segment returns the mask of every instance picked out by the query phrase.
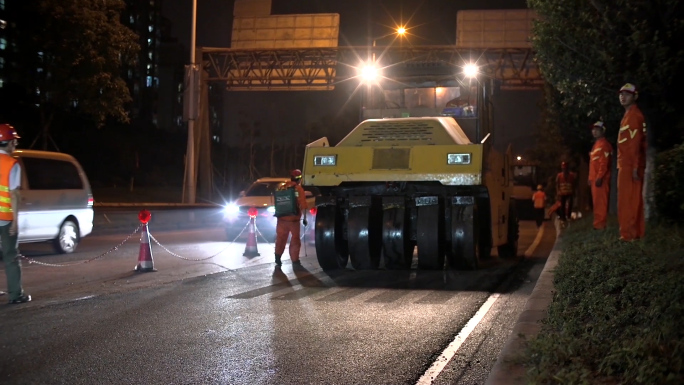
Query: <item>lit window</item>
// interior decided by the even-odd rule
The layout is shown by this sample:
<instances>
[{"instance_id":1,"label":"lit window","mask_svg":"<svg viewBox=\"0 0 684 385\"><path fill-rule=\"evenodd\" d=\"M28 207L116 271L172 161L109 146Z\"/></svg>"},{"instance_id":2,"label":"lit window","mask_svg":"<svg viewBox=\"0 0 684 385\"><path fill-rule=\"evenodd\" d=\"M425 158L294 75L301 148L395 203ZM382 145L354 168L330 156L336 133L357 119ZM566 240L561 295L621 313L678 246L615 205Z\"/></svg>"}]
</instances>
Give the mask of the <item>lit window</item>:
<instances>
[{"instance_id":1,"label":"lit window","mask_svg":"<svg viewBox=\"0 0 684 385\"><path fill-rule=\"evenodd\" d=\"M154 27L153 25L149 25L148 28L149 32L153 32L154 28Z\"/></svg>"},{"instance_id":2,"label":"lit window","mask_svg":"<svg viewBox=\"0 0 684 385\"><path fill-rule=\"evenodd\" d=\"M152 85L152 78L151 76L147 76L146 79L146 85L147 87L151 87Z\"/></svg>"},{"instance_id":3,"label":"lit window","mask_svg":"<svg viewBox=\"0 0 684 385\"><path fill-rule=\"evenodd\" d=\"M0 69L4 68L5 61L4 57L0 57Z\"/></svg>"},{"instance_id":4,"label":"lit window","mask_svg":"<svg viewBox=\"0 0 684 385\"><path fill-rule=\"evenodd\" d=\"M38 95L38 97L41 93L40 88L38 87L36 87L36 95Z\"/></svg>"},{"instance_id":5,"label":"lit window","mask_svg":"<svg viewBox=\"0 0 684 385\"><path fill-rule=\"evenodd\" d=\"M151 52L148 52L148 57L151 61L153 58L153 52L149 51Z\"/></svg>"},{"instance_id":6,"label":"lit window","mask_svg":"<svg viewBox=\"0 0 684 385\"><path fill-rule=\"evenodd\" d=\"M2 78L0 78L0 88L2 88L4 84L4 79Z\"/></svg>"},{"instance_id":7,"label":"lit window","mask_svg":"<svg viewBox=\"0 0 684 385\"><path fill-rule=\"evenodd\" d=\"M135 23L135 19L133 15L132 14L129 18L130 24L134 24Z\"/></svg>"},{"instance_id":8,"label":"lit window","mask_svg":"<svg viewBox=\"0 0 684 385\"><path fill-rule=\"evenodd\" d=\"M5 2L4 0L0 0L0 10L4 10L5 8Z\"/></svg>"},{"instance_id":9,"label":"lit window","mask_svg":"<svg viewBox=\"0 0 684 385\"><path fill-rule=\"evenodd\" d=\"M153 39L149 38L147 40L148 45L152 45L152 40Z\"/></svg>"},{"instance_id":10,"label":"lit window","mask_svg":"<svg viewBox=\"0 0 684 385\"><path fill-rule=\"evenodd\" d=\"M6 48L7 44L7 40L3 37L1 38L0 39L0 50L4 50Z\"/></svg>"},{"instance_id":11,"label":"lit window","mask_svg":"<svg viewBox=\"0 0 684 385\"><path fill-rule=\"evenodd\" d=\"M39 73L42 73L43 72L43 68L41 67L40 67L35 70Z\"/></svg>"}]
</instances>

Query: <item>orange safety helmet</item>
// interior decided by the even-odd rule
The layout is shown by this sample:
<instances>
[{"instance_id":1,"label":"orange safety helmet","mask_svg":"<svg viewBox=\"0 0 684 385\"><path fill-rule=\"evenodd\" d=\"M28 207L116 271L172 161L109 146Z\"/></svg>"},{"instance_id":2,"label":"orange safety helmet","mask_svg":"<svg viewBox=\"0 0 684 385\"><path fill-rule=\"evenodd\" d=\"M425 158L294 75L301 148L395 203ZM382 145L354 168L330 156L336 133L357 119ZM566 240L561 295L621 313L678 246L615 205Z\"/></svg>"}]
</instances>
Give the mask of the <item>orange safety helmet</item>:
<instances>
[{"instance_id":1,"label":"orange safety helmet","mask_svg":"<svg viewBox=\"0 0 684 385\"><path fill-rule=\"evenodd\" d=\"M19 139L20 137L16 132L16 131L11 125L7 124L0 124L0 142L6 142L10 141L14 139Z\"/></svg>"},{"instance_id":2,"label":"orange safety helmet","mask_svg":"<svg viewBox=\"0 0 684 385\"><path fill-rule=\"evenodd\" d=\"M565 169L567 168L567 164L564 160L562 163L561 161L561 169Z\"/></svg>"},{"instance_id":3,"label":"orange safety helmet","mask_svg":"<svg viewBox=\"0 0 684 385\"><path fill-rule=\"evenodd\" d=\"M301 170L297 169L293 169L290 174L292 179L297 179L297 180L302 178L302 174Z\"/></svg>"}]
</instances>

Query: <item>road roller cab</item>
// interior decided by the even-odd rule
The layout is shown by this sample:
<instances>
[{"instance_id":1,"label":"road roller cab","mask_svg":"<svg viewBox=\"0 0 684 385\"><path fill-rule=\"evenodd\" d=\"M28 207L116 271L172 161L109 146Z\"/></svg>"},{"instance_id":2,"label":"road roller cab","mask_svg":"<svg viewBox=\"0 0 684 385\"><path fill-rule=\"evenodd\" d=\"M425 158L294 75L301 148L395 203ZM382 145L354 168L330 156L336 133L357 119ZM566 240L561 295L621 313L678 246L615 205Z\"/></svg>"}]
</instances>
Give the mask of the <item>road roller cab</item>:
<instances>
[{"instance_id":1,"label":"road roller cab","mask_svg":"<svg viewBox=\"0 0 684 385\"><path fill-rule=\"evenodd\" d=\"M373 269L383 265L389 269L411 268L415 246L418 254L418 269L441 269L446 266L458 269L477 269L480 260L488 258L492 247L497 246L501 257L514 257L517 251L518 226L515 208L511 203L511 155L509 150L505 155L497 152L486 143L472 143L455 120L450 117L423 117L415 118L371 119L362 122L334 147L324 137L308 145L305 153L303 185L317 187L322 194L317 199L316 246L319 263L324 269L344 268L349 260L355 269Z\"/></svg>"}]
</instances>

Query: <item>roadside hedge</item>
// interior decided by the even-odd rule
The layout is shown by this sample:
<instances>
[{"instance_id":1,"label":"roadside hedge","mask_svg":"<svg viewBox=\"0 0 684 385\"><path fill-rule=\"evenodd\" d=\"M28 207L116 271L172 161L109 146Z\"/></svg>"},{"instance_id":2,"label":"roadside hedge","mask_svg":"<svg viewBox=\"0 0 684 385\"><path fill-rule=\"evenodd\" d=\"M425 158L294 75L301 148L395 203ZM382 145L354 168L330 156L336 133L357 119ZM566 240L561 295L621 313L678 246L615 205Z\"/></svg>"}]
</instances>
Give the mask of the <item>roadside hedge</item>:
<instances>
[{"instance_id":1,"label":"roadside hedge","mask_svg":"<svg viewBox=\"0 0 684 385\"><path fill-rule=\"evenodd\" d=\"M629 243L618 241L617 226L612 218L606 231L592 230L591 217L572 223L563 236L563 251L554 275L554 298L539 335L529 341L525 359L528 367L528 384L684 384L684 265L684 231L677 227L662 225L648 225L646 239Z\"/></svg>"},{"instance_id":2,"label":"roadside hedge","mask_svg":"<svg viewBox=\"0 0 684 385\"><path fill-rule=\"evenodd\" d=\"M684 143L667 151L662 152L657 155L654 179L654 200L659 218L661 218L671 223L684 223Z\"/></svg>"}]
</instances>

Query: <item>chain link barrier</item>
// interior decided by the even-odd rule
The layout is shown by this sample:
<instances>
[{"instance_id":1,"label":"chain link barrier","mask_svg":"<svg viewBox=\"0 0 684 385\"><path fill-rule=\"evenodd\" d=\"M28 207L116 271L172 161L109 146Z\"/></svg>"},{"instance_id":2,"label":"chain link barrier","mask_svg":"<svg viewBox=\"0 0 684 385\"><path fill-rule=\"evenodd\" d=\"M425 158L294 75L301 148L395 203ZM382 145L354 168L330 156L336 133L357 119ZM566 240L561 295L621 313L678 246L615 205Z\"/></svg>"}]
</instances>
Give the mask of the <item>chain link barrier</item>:
<instances>
[{"instance_id":1,"label":"chain link barrier","mask_svg":"<svg viewBox=\"0 0 684 385\"><path fill-rule=\"evenodd\" d=\"M116 251L122 246L134 235L141 231L143 225L141 224L120 243L101 254L93 258L82 261L67 263L59 264L47 263L38 261L32 258L27 257L23 255L19 254L20 258L27 261L30 264L34 264L43 266L56 267L66 267L78 265L88 263L100 259L104 257L112 252Z\"/></svg>"},{"instance_id":2,"label":"chain link barrier","mask_svg":"<svg viewBox=\"0 0 684 385\"><path fill-rule=\"evenodd\" d=\"M149 232L150 239L153 241L166 252L172 256L183 260L190 261L202 261L214 258L224 252L232 246L239 237L243 234L245 230L250 224L249 221L243 228L240 232L233 240L229 242L229 244L218 252L208 257L200 258L190 258L184 257L178 254L171 251L163 245Z\"/></svg>"},{"instance_id":3,"label":"chain link barrier","mask_svg":"<svg viewBox=\"0 0 684 385\"><path fill-rule=\"evenodd\" d=\"M52 267L65 267L74 266L87 263L104 258L107 255L117 250L122 246L133 236L141 231L143 225L141 224L120 243L101 254L97 256L87 260L69 263L64 263L60 264L41 262L20 254L18 257L26 261L30 264ZM200 258L187 258L173 252L163 245L148 231L149 238L171 256L188 261L202 261L211 259L223 253L231 247L250 225L251 221L248 221L237 236L225 247L218 252L208 257ZM274 247L274 242L270 242L260 231L257 227L255 222L254 227L256 232L269 246ZM304 239L308 230L308 224L304 227L304 231L300 238L300 239Z\"/></svg>"}]
</instances>

